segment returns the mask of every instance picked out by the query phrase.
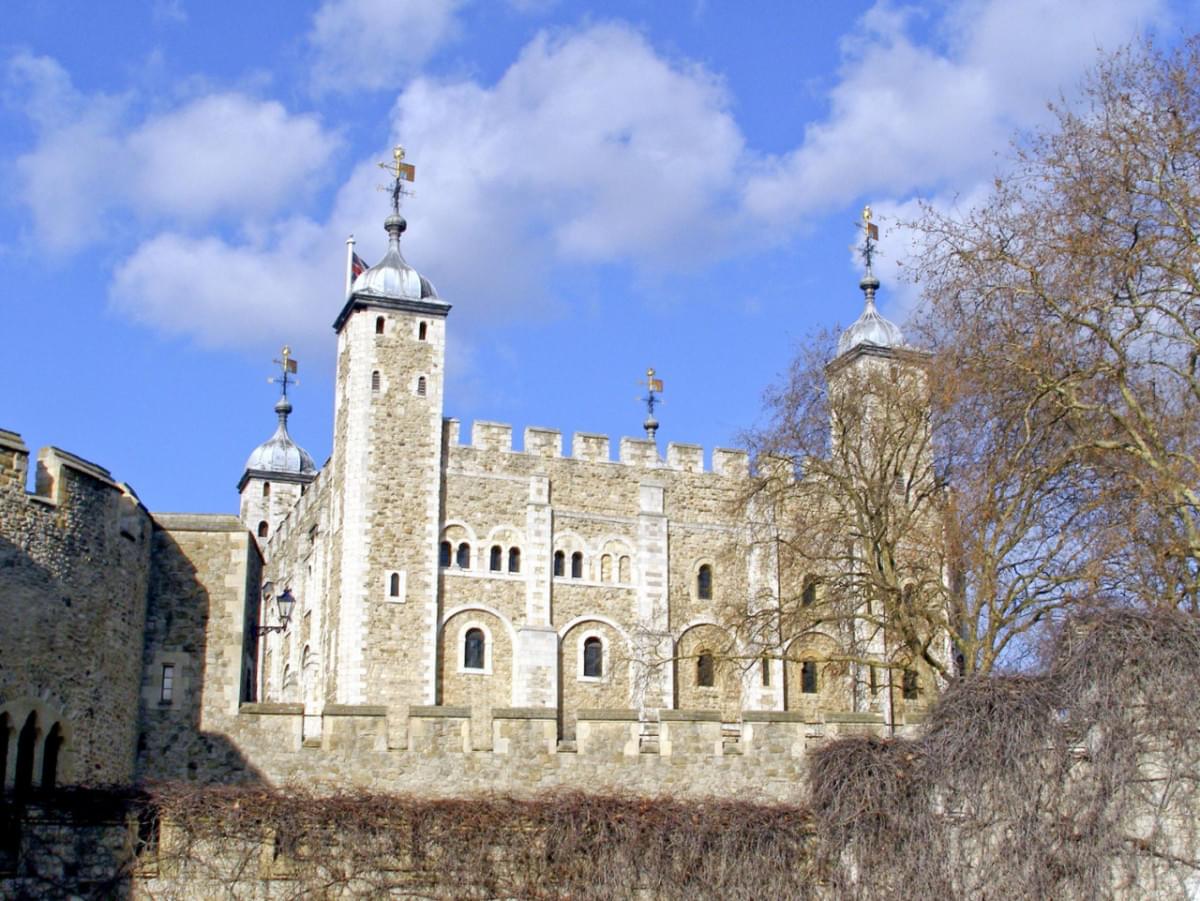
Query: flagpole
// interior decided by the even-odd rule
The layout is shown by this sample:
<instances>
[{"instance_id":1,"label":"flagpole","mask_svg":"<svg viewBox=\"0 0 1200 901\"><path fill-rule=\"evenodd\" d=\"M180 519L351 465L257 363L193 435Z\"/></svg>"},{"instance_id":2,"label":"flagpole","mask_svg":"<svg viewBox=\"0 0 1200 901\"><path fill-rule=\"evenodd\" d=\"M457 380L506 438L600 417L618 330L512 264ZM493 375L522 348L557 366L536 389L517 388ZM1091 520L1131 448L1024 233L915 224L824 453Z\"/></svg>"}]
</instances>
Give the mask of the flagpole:
<instances>
[{"instance_id":1,"label":"flagpole","mask_svg":"<svg viewBox=\"0 0 1200 901\"><path fill-rule=\"evenodd\" d=\"M355 244L355 239L352 233L347 240L345 290L345 294L348 298L351 292L353 277L353 260Z\"/></svg>"}]
</instances>

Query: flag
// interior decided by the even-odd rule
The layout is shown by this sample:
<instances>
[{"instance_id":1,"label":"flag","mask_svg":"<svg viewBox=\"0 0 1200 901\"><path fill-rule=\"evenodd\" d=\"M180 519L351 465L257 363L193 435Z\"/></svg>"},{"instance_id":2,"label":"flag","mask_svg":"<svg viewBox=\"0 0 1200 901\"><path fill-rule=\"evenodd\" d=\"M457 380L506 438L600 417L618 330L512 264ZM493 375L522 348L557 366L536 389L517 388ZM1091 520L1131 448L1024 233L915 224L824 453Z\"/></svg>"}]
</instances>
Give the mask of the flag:
<instances>
[{"instance_id":1,"label":"flag","mask_svg":"<svg viewBox=\"0 0 1200 901\"><path fill-rule=\"evenodd\" d=\"M653 392L663 392L663 383L661 379L649 379L649 390Z\"/></svg>"},{"instance_id":2,"label":"flag","mask_svg":"<svg viewBox=\"0 0 1200 901\"><path fill-rule=\"evenodd\" d=\"M357 277L369 268L365 261L355 252L352 252L351 275L352 279Z\"/></svg>"},{"instance_id":3,"label":"flag","mask_svg":"<svg viewBox=\"0 0 1200 901\"><path fill-rule=\"evenodd\" d=\"M871 222L866 222L866 230L868 239L874 240L878 240L879 236L878 228L876 224Z\"/></svg>"},{"instance_id":4,"label":"flag","mask_svg":"<svg viewBox=\"0 0 1200 901\"><path fill-rule=\"evenodd\" d=\"M396 167L396 175L398 179L406 180L411 182L415 181L415 167L411 164L397 162Z\"/></svg>"},{"instance_id":5,"label":"flag","mask_svg":"<svg viewBox=\"0 0 1200 901\"><path fill-rule=\"evenodd\" d=\"M294 358L288 357L284 360L286 372L295 374L298 370L298 363Z\"/></svg>"}]
</instances>

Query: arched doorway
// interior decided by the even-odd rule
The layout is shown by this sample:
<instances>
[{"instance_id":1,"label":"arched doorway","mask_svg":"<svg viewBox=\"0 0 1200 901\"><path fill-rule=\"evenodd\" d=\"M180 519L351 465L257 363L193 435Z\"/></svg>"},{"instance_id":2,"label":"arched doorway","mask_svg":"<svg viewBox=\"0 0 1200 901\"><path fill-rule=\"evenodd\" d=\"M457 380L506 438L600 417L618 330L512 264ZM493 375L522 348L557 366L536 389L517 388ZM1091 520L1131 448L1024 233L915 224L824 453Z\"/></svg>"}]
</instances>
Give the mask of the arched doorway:
<instances>
[{"instance_id":1,"label":"arched doorway","mask_svg":"<svg viewBox=\"0 0 1200 901\"><path fill-rule=\"evenodd\" d=\"M60 753L64 740L61 724L56 723L52 728L47 736L43 752L41 787L43 791L48 791L54 788L57 782Z\"/></svg>"},{"instance_id":2,"label":"arched doorway","mask_svg":"<svg viewBox=\"0 0 1200 901\"><path fill-rule=\"evenodd\" d=\"M14 782L14 792L18 795L23 795L29 792L32 786L34 767L34 758L39 732L36 711L29 714L18 736L16 766Z\"/></svg>"}]
</instances>

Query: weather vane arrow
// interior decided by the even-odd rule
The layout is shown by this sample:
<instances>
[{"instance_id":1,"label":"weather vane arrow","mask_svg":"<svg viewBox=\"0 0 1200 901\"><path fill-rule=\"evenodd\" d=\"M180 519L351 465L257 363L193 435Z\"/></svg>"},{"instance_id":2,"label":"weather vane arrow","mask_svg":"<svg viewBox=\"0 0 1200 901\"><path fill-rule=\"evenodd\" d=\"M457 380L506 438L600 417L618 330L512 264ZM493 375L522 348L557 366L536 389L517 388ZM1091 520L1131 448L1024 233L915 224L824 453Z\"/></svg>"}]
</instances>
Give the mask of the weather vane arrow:
<instances>
[{"instance_id":1,"label":"weather vane arrow","mask_svg":"<svg viewBox=\"0 0 1200 901\"><path fill-rule=\"evenodd\" d=\"M403 162L406 152L402 146L398 145L393 148L393 160L389 162L381 162L377 165L392 176L392 185L380 186L380 189L390 191L392 195L393 214L398 216L401 196L412 196L413 192L405 189L402 184L406 181L412 184L415 180L415 167L411 164Z\"/></svg>"}]
</instances>

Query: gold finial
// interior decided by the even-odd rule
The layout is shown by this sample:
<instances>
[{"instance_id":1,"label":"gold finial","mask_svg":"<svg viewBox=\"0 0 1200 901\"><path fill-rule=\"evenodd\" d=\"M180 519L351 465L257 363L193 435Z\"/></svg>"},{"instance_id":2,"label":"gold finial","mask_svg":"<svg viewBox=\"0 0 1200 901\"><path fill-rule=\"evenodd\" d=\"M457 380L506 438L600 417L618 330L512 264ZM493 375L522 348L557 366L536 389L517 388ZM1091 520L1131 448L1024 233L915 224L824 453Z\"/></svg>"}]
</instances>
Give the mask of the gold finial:
<instances>
[{"instance_id":1,"label":"gold finial","mask_svg":"<svg viewBox=\"0 0 1200 901\"><path fill-rule=\"evenodd\" d=\"M864 207L862 215L864 222L870 222L872 218L872 212L871 207L868 205Z\"/></svg>"}]
</instances>

